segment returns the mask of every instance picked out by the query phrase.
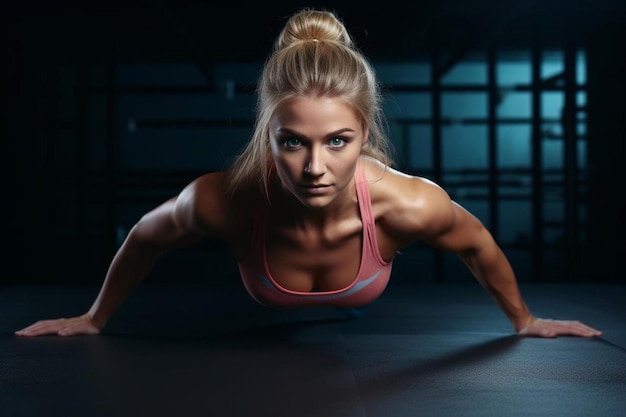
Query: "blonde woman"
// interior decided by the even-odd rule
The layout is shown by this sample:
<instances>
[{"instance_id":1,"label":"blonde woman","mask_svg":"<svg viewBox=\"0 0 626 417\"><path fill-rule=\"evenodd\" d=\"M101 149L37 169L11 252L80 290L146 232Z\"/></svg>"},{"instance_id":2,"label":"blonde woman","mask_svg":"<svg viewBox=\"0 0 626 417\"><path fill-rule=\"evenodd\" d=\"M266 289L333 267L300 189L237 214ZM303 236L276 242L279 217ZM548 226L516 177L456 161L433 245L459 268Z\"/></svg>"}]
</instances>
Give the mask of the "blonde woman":
<instances>
[{"instance_id":1,"label":"blonde woman","mask_svg":"<svg viewBox=\"0 0 626 417\"><path fill-rule=\"evenodd\" d=\"M602 332L576 321L540 319L532 315L520 294L514 272L504 254L480 221L450 198L442 188L430 181L392 169L388 141L384 133L379 84L369 62L356 48L343 23L331 11L304 9L289 18L266 62L259 84L255 129L252 138L228 171L209 173L194 180L176 196L143 216L134 226L112 260L99 295L86 313L74 318L39 321L15 333L20 336L97 334L165 252L210 237L223 238L235 255L245 287L253 298L268 307L329 306L350 308L363 306L375 300L387 286L396 252L418 241L458 254L481 285L493 297L519 335L545 337L564 335L595 337Z\"/></svg>"}]
</instances>

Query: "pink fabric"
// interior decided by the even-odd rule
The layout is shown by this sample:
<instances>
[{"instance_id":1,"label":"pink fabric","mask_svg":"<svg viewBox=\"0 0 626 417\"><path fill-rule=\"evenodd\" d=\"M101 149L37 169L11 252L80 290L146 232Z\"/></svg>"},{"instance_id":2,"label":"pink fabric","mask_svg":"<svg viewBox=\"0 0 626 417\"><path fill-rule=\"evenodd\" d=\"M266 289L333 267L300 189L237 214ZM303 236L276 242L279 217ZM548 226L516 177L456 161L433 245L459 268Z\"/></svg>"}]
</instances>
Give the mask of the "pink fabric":
<instances>
[{"instance_id":1,"label":"pink fabric","mask_svg":"<svg viewBox=\"0 0 626 417\"><path fill-rule=\"evenodd\" d=\"M392 262L386 262L382 259L378 250L375 225L371 210L371 201L368 184L359 162L355 174L357 195L363 227L363 240L360 269L354 281L346 288L333 291L309 292L293 291L282 287L272 278L267 265L265 239L269 207L264 197L259 198L259 206L256 212L251 239L251 244L246 258L239 260L238 264L243 283L248 292L257 302L268 307L281 308L313 306L359 307L370 303L380 296L386 287L390 277Z\"/></svg>"}]
</instances>

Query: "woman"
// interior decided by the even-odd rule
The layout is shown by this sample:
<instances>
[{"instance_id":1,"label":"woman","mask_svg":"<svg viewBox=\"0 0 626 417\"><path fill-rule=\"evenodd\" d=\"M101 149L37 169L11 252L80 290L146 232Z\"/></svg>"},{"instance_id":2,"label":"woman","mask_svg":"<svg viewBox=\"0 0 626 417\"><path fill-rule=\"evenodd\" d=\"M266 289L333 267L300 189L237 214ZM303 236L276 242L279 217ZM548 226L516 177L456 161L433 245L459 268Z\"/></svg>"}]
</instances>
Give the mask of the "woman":
<instances>
[{"instance_id":1,"label":"woman","mask_svg":"<svg viewBox=\"0 0 626 417\"><path fill-rule=\"evenodd\" d=\"M395 253L418 240L459 255L486 291L493 296L519 335L549 337L564 335L595 337L602 333L580 322L539 319L532 315L520 295L513 270L497 244L479 220L449 198L439 186L423 178L407 175L392 168L387 138L383 134L380 89L371 66L354 45L343 24L332 12L304 9L291 17L277 39L274 51L267 60L258 88L257 117L253 137L229 170L207 174L191 182L180 194L143 216L129 234L112 261L100 293L88 312L75 318L40 321L15 333L20 336L97 334L114 312L146 275L164 252L210 237L223 238L237 258L242 278L251 296L264 305L278 307L323 305L341 307L359 307L376 299L387 285Z\"/></svg>"}]
</instances>

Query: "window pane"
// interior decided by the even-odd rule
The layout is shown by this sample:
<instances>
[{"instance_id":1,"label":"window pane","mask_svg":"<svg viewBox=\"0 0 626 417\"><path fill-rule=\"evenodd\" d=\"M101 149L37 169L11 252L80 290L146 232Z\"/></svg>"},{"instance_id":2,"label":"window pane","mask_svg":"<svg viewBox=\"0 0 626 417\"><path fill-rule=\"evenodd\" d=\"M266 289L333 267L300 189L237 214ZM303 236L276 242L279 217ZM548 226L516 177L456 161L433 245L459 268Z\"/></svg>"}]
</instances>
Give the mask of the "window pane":
<instances>
[{"instance_id":1,"label":"window pane","mask_svg":"<svg viewBox=\"0 0 626 417\"><path fill-rule=\"evenodd\" d=\"M563 169L563 140L543 140L542 143L542 167L545 169Z\"/></svg>"},{"instance_id":2,"label":"window pane","mask_svg":"<svg viewBox=\"0 0 626 417\"><path fill-rule=\"evenodd\" d=\"M582 50L577 51L576 70L576 81L578 85L582 85L586 84L587 80L587 73L586 68L587 70L586 61L587 63L586 55L586 51Z\"/></svg>"},{"instance_id":3,"label":"window pane","mask_svg":"<svg viewBox=\"0 0 626 417\"><path fill-rule=\"evenodd\" d=\"M545 51L543 54L543 59L541 65L541 75L542 79L546 79L560 74L564 72L563 52L559 50L552 51Z\"/></svg>"},{"instance_id":4,"label":"window pane","mask_svg":"<svg viewBox=\"0 0 626 417\"><path fill-rule=\"evenodd\" d=\"M441 80L442 85L459 84L472 84L487 85L487 64L484 59L477 58L476 60L461 62L458 63L446 73L444 75Z\"/></svg>"},{"instance_id":5,"label":"window pane","mask_svg":"<svg viewBox=\"0 0 626 417\"><path fill-rule=\"evenodd\" d=\"M587 118L587 112L585 108L587 103L587 97L586 92L578 92L576 95L576 106L582 109L578 110L576 110L576 116L577 120L586 120Z\"/></svg>"},{"instance_id":6,"label":"window pane","mask_svg":"<svg viewBox=\"0 0 626 417\"><path fill-rule=\"evenodd\" d=\"M577 163L578 169L583 170L587 169L587 141L583 139L579 139L578 141L577 139Z\"/></svg>"},{"instance_id":7,"label":"window pane","mask_svg":"<svg viewBox=\"0 0 626 417\"><path fill-rule=\"evenodd\" d=\"M541 112L543 118L551 118L560 119L564 103L564 96L563 92L545 92L541 94Z\"/></svg>"},{"instance_id":8,"label":"window pane","mask_svg":"<svg viewBox=\"0 0 626 417\"><path fill-rule=\"evenodd\" d=\"M556 223L564 221L564 215L565 211L564 207L564 203L561 199L560 201L550 201L544 202L543 207L544 220L548 222L552 222Z\"/></svg>"},{"instance_id":9,"label":"window pane","mask_svg":"<svg viewBox=\"0 0 626 417\"><path fill-rule=\"evenodd\" d=\"M531 223L532 213L532 203L529 201L502 201L498 204L499 240L503 243L511 244L512 243L526 243L531 241L532 221Z\"/></svg>"},{"instance_id":10,"label":"window pane","mask_svg":"<svg viewBox=\"0 0 626 417\"><path fill-rule=\"evenodd\" d=\"M385 103L385 113L388 118L426 118L431 117L431 99L430 94L424 93L394 93L392 97L388 97Z\"/></svg>"},{"instance_id":11,"label":"window pane","mask_svg":"<svg viewBox=\"0 0 626 417\"><path fill-rule=\"evenodd\" d=\"M486 125L471 126L465 125L446 126L442 130L442 151L443 165L444 169L486 169L487 165L487 129Z\"/></svg>"},{"instance_id":12,"label":"window pane","mask_svg":"<svg viewBox=\"0 0 626 417\"><path fill-rule=\"evenodd\" d=\"M456 118L487 118L487 93L444 93L442 96L442 113L443 117Z\"/></svg>"},{"instance_id":13,"label":"window pane","mask_svg":"<svg viewBox=\"0 0 626 417\"><path fill-rule=\"evenodd\" d=\"M532 107L531 94L524 92L511 92L509 93L501 93L501 100L497 107L497 117L504 118L530 118L532 113Z\"/></svg>"},{"instance_id":14,"label":"window pane","mask_svg":"<svg viewBox=\"0 0 626 417\"><path fill-rule=\"evenodd\" d=\"M545 244L562 244L564 240L564 235L565 233L563 228L549 228L543 231L543 239ZM562 252L557 255L562 256ZM549 254L550 252L545 251Z\"/></svg>"},{"instance_id":15,"label":"window pane","mask_svg":"<svg viewBox=\"0 0 626 417\"><path fill-rule=\"evenodd\" d=\"M531 126L527 124L520 124L518 125L501 125L497 127L497 162L498 168L529 168L531 165Z\"/></svg>"},{"instance_id":16,"label":"window pane","mask_svg":"<svg viewBox=\"0 0 626 417\"><path fill-rule=\"evenodd\" d=\"M509 173L511 174L500 174L498 181L501 183L505 183L505 185L498 186L498 195L504 199L509 198L521 198L528 199L532 198L532 178L530 174Z\"/></svg>"},{"instance_id":17,"label":"window pane","mask_svg":"<svg viewBox=\"0 0 626 417\"><path fill-rule=\"evenodd\" d=\"M498 54L496 66L496 70L497 84L500 86L512 86L531 83L531 65L530 54L525 51L512 51L508 52L502 52Z\"/></svg>"},{"instance_id":18,"label":"window pane","mask_svg":"<svg viewBox=\"0 0 626 417\"><path fill-rule=\"evenodd\" d=\"M433 165L432 142L432 130L431 126L421 125L414 125L409 127L409 152L407 164L411 169L431 169Z\"/></svg>"}]
</instances>

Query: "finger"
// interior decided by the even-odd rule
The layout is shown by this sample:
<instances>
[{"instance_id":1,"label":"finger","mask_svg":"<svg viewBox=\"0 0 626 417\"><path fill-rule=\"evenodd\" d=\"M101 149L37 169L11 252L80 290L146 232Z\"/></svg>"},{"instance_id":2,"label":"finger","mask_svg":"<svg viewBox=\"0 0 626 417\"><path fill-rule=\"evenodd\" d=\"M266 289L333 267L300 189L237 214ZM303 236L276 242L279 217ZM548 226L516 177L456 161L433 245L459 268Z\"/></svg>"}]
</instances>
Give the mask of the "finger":
<instances>
[{"instance_id":1,"label":"finger","mask_svg":"<svg viewBox=\"0 0 626 417\"><path fill-rule=\"evenodd\" d=\"M37 336L46 334L57 333L64 325L65 319L60 319L56 320L49 320L39 321L23 329L16 331L15 334L19 336Z\"/></svg>"},{"instance_id":2,"label":"finger","mask_svg":"<svg viewBox=\"0 0 626 417\"><path fill-rule=\"evenodd\" d=\"M587 334L594 336L601 336L602 334L603 333L599 330L581 323L580 322L581 328L580 330L584 333Z\"/></svg>"},{"instance_id":3,"label":"finger","mask_svg":"<svg viewBox=\"0 0 626 417\"><path fill-rule=\"evenodd\" d=\"M578 336L587 337L597 337L602 335L602 332L599 331L595 329L586 327L575 327L570 330L569 334Z\"/></svg>"},{"instance_id":4,"label":"finger","mask_svg":"<svg viewBox=\"0 0 626 417\"><path fill-rule=\"evenodd\" d=\"M543 322L550 328L560 335L567 335L587 337L596 337L602 335L602 332L587 325L578 321L557 321L551 320Z\"/></svg>"},{"instance_id":5,"label":"finger","mask_svg":"<svg viewBox=\"0 0 626 417\"><path fill-rule=\"evenodd\" d=\"M560 322L556 322L564 332L577 335L597 335L602 332L600 332L597 330L578 321L564 321Z\"/></svg>"}]
</instances>

